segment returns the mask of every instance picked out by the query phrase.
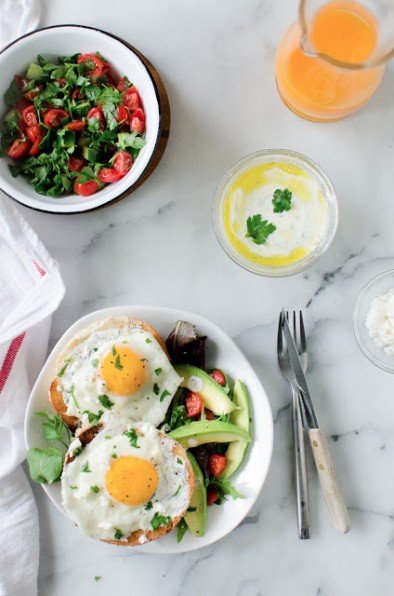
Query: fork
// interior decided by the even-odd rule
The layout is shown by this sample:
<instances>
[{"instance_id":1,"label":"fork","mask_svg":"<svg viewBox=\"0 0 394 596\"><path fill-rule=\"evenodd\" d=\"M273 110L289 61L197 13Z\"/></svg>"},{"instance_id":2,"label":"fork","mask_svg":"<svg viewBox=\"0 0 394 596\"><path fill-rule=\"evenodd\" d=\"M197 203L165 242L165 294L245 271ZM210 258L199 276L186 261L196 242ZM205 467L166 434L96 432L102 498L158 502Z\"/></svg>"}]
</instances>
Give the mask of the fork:
<instances>
[{"instance_id":1,"label":"fork","mask_svg":"<svg viewBox=\"0 0 394 596\"><path fill-rule=\"evenodd\" d=\"M287 347L284 343L283 337L282 320L282 313L279 319L277 342L277 354L279 367L284 378L286 378L290 384L292 389L292 413L293 441L295 464L296 498L297 506L297 512L298 534L300 539L308 539L310 536L310 513L306 458L305 445L302 404L301 398L294 371L291 365ZM300 333L297 335L297 326L295 313L293 313L293 335L300 359L301 365L305 373L307 366L307 355L305 334L303 325L300 326Z\"/></svg>"}]
</instances>

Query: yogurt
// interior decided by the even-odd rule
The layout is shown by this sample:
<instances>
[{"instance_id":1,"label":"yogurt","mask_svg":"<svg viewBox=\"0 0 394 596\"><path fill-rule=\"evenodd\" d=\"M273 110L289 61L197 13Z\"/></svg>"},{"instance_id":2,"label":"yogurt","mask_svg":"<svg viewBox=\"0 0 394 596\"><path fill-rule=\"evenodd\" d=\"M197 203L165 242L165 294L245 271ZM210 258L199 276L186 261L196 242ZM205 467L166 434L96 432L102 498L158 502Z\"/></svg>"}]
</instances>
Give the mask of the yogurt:
<instances>
[{"instance_id":1,"label":"yogurt","mask_svg":"<svg viewBox=\"0 0 394 596\"><path fill-rule=\"evenodd\" d=\"M295 165L273 161L272 162L254 165L243 171L237 176L229 187L223 201L222 218L223 229L232 247L244 258L254 263L272 267L289 265L304 258L316 248L324 233L327 216L327 210L320 184L310 173ZM247 219L259 213L262 219L274 225L277 229L267 237L265 244L256 244L247 234ZM272 200L275 190L287 188L292 192L291 210L274 213Z\"/></svg>"}]
</instances>

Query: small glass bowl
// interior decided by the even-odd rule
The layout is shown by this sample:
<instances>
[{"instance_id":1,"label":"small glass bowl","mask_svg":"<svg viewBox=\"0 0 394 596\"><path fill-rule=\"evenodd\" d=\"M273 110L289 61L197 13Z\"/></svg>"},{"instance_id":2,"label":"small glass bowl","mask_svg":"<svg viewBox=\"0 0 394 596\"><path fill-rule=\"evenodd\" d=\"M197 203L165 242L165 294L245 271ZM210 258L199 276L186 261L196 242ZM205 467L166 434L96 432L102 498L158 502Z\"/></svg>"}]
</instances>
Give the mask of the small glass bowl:
<instances>
[{"instance_id":1,"label":"small glass bowl","mask_svg":"<svg viewBox=\"0 0 394 596\"><path fill-rule=\"evenodd\" d=\"M217 189L213 206L213 216L215 233L220 244L231 259L246 270L259 275L274 277L279 277L293 275L301 272L309 267L328 249L335 235L338 223L338 210L336 194L331 181L320 167L306 156L293 151L280 149L270 149L256 152L245 157L235 164L222 178ZM311 252L303 258L291 264L280 266L268 266L253 262L239 253L230 242L225 231L222 216L224 202L230 187L239 176L253 166L265 164L273 162L295 166L306 172L317 181L326 206L326 218L325 227L319 242Z\"/></svg>"},{"instance_id":2,"label":"small glass bowl","mask_svg":"<svg viewBox=\"0 0 394 596\"><path fill-rule=\"evenodd\" d=\"M361 350L366 357L374 364L387 372L394 373L394 356L387 355L384 349L377 346L374 340L370 335L365 323L373 299L379 296L387 293L390 289L394 288L394 270L389 270L376 276L365 285L361 290L356 300L353 312L352 320L354 335Z\"/></svg>"}]
</instances>

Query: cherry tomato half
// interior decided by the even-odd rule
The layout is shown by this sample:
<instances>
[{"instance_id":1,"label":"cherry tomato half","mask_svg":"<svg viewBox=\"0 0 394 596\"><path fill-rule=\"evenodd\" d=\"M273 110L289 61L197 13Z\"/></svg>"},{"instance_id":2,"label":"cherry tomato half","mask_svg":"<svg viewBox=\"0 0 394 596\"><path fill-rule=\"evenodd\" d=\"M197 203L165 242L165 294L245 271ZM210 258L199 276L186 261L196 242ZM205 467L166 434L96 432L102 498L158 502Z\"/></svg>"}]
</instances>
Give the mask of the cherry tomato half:
<instances>
[{"instance_id":1,"label":"cherry tomato half","mask_svg":"<svg viewBox=\"0 0 394 596\"><path fill-rule=\"evenodd\" d=\"M211 486L207 488L207 505L209 506L213 504L219 500L219 494L217 489L215 488L217 487L211 487Z\"/></svg>"},{"instance_id":2,"label":"cherry tomato half","mask_svg":"<svg viewBox=\"0 0 394 596\"><path fill-rule=\"evenodd\" d=\"M130 122L130 127L131 131L135 131L140 134L142 134L145 130L145 115L144 111L140 108L136 108L138 109L135 109L131 117Z\"/></svg>"},{"instance_id":3,"label":"cherry tomato half","mask_svg":"<svg viewBox=\"0 0 394 596\"><path fill-rule=\"evenodd\" d=\"M97 119L99 123L101 129L103 129L105 125L105 120L102 108L101 106L96 106L98 107L94 107L88 112L87 117L88 120L93 119Z\"/></svg>"},{"instance_id":4,"label":"cherry tomato half","mask_svg":"<svg viewBox=\"0 0 394 596\"><path fill-rule=\"evenodd\" d=\"M38 125L34 125L36 126L28 126L26 129L26 135L31 142L34 143L37 138L39 134L40 130Z\"/></svg>"},{"instance_id":5,"label":"cherry tomato half","mask_svg":"<svg viewBox=\"0 0 394 596\"><path fill-rule=\"evenodd\" d=\"M34 156L40 153L41 150L40 150L39 146L42 141L44 137L40 132L39 132L32 146L29 151L29 156Z\"/></svg>"},{"instance_id":6,"label":"cherry tomato half","mask_svg":"<svg viewBox=\"0 0 394 596\"><path fill-rule=\"evenodd\" d=\"M210 373L210 375L219 385L224 386L225 384L225 378L223 374L220 370L216 369Z\"/></svg>"},{"instance_id":7,"label":"cherry tomato half","mask_svg":"<svg viewBox=\"0 0 394 596\"><path fill-rule=\"evenodd\" d=\"M82 196L90 196L96 192L99 188L99 183L95 180L90 180L86 182L79 182L77 177L74 183L74 192Z\"/></svg>"},{"instance_id":8,"label":"cherry tomato half","mask_svg":"<svg viewBox=\"0 0 394 596\"><path fill-rule=\"evenodd\" d=\"M103 75L104 63L97 55L93 54L81 54L78 58L77 62L80 63L87 61L92 63L92 67L89 71L89 75L92 80L99 78Z\"/></svg>"},{"instance_id":9,"label":"cherry tomato half","mask_svg":"<svg viewBox=\"0 0 394 596\"><path fill-rule=\"evenodd\" d=\"M22 117L27 126L29 127L38 125L38 120L36 110L34 106L35 105L30 105L23 109L22 113Z\"/></svg>"},{"instance_id":10,"label":"cherry tomato half","mask_svg":"<svg viewBox=\"0 0 394 596\"><path fill-rule=\"evenodd\" d=\"M114 169L106 167L105 167L100 170L100 171L98 175L99 178L102 182L107 183L111 183L115 182L119 180L124 176L122 175L117 173Z\"/></svg>"},{"instance_id":11,"label":"cherry tomato half","mask_svg":"<svg viewBox=\"0 0 394 596\"><path fill-rule=\"evenodd\" d=\"M135 86L130 86L125 92L123 98L123 104L127 106L130 110L134 110L138 108L141 108L142 105L140 97L138 91Z\"/></svg>"},{"instance_id":12,"label":"cherry tomato half","mask_svg":"<svg viewBox=\"0 0 394 596\"><path fill-rule=\"evenodd\" d=\"M62 118L69 118L69 114L65 110L58 108L55 108L48 110L44 117L44 121L45 125L49 128L57 128L60 126Z\"/></svg>"},{"instance_id":13,"label":"cherry tomato half","mask_svg":"<svg viewBox=\"0 0 394 596\"><path fill-rule=\"evenodd\" d=\"M131 168L133 163L133 159L131 155L126 151L119 151L115 156L113 164L113 168L115 172L121 176L124 176Z\"/></svg>"},{"instance_id":14,"label":"cherry tomato half","mask_svg":"<svg viewBox=\"0 0 394 596\"><path fill-rule=\"evenodd\" d=\"M121 124L127 124L129 123L130 115L128 110L124 105L120 105L117 109L115 116L116 121Z\"/></svg>"},{"instance_id":15,"label":"cherry tomato half","mask_svg":"<svg viewBox=\"0 0 394 596\"><path fill-rule=\"evenodd\" d=\"M185 401L187 412L187 417L193 417L197 415L201 412L203 406L203 402L201 397L198 393L188 392Z\"/></svg>"},{"instance_id":16,"label":"cherry tomato half","mask_svg":"<svg viewBox=\"0 0 394 596\"><path fill-rule=\"evenodd\" d=\"M18 159L24 156L29 150L31 146L31 141L22 138L14 140L7 153L11 158Z\"/></svg>"},{"instance_id":17,"label":"cherry tomato half","mask_svg":"<svg viewBox=\"0 0 394 596\"><path fill-rule=\"evenodd\" d=\"M78 121L73 121L67 124L66 124L65 128L66 128L72 131L80 131L84 129L86 125L86 122L82 120L76 120Z\"/></svg>"},{"instance_id":18,"label":"cherry tomato half","mask_svg":"<svg viewBox=\"0 0 394 596\"><path fill-rule=\"evenodd\" d=\"M225 468L227 464L227 458L225 455L221 454L212 454L209 459L208 466L209 470L212 475L216 477L220 475L223 471Z\"/></svg>"}]
</instances>

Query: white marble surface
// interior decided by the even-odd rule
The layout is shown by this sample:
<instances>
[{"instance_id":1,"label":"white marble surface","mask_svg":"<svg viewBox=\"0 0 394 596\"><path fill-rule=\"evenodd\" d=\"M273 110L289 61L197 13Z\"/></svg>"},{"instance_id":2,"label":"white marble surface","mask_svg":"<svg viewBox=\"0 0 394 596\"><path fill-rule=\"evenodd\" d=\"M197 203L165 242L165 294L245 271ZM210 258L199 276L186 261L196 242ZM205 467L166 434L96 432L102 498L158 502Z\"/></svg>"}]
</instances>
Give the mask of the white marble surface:
<instances>
[{"instance_id":1,"label":"white marble surface","mask_svg":"<svg viewBox=\"0 0 394 596\"><path fill-rule=\"evenodd\" d=\"M172 127L167 152L155 173L134 195L101 212L78 216L57 216L20 209L60 264L68 292L53 321L51 344L80 316L102 307L126 304L173 306L197 312L216 322L233 338L253 364L269 396L275 420L274 452L269 476L254 509L241 526L217 544L185 555L154 556L117 549L85 538L52 506L39 486L34 487L40 514L41 540L40 596L84 596L132 593L156 595L230 594L240 596L362 596L394 594L394 420L393 377L370 364L358 350L351 327L351 310L360 287L375 274L393 267L393 173L394 143L393 64L389 65L381 88L366 108L344 121L324 125L302 121L285 108L277 94L274 77L275 49L282 33L296 15L297 0L264 0L136 1L45 0L42 25L73 22L101 27L127 39L153 61L167 85L172 111ZM211 202L220 176L238 159L253 151L271 146L301 151L316 160L331 177L339 197L340 225L333 246L319 262L304 274L282 279L260 278L238 268L225 256L215 238L211 221ZM348 535L339 535L331 525L312 465L310 469L312 516L311 540L302 542L297 538L290 442L289 389L277 370L275 349L277 316L281 305L305 310L311 356L308 377L320 423L326 430L350 511L353 527Z\"/></svg>"}]
</instances>

